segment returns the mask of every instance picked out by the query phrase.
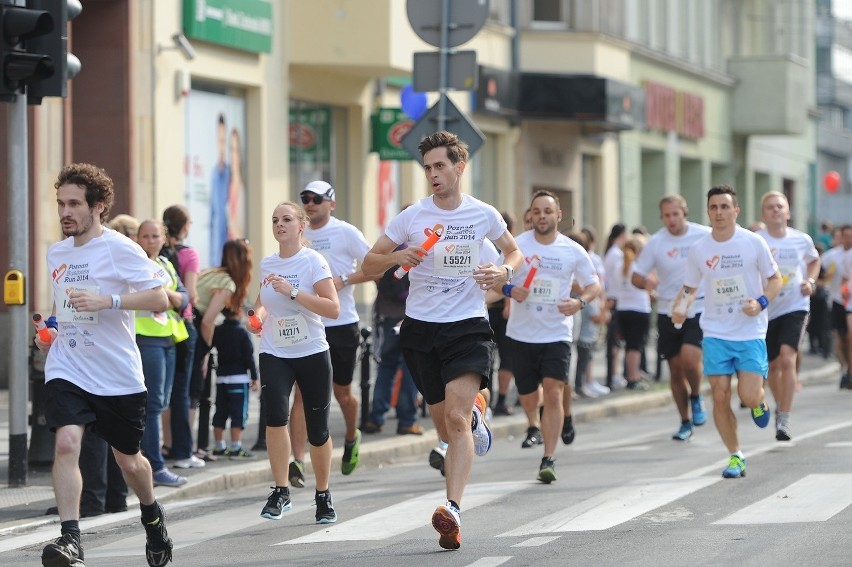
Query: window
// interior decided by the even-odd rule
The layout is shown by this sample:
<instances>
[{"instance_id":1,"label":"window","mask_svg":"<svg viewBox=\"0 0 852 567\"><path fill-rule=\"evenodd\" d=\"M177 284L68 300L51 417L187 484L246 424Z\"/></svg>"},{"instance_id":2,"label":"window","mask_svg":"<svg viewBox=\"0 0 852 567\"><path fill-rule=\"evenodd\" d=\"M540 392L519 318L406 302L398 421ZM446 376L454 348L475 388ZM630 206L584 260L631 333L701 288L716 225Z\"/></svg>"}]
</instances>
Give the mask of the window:
<instances>
[{"instance_id":1,"label":"window","mask_svg":"<svg viewBox=\"0 0 852 567\"><path fill-rule=\"evenodd\" d=\"M540 29L564 29L569 25L568 18L567 0L533 0L532 9L532 27Z\"/></svg>"}]
</instances>

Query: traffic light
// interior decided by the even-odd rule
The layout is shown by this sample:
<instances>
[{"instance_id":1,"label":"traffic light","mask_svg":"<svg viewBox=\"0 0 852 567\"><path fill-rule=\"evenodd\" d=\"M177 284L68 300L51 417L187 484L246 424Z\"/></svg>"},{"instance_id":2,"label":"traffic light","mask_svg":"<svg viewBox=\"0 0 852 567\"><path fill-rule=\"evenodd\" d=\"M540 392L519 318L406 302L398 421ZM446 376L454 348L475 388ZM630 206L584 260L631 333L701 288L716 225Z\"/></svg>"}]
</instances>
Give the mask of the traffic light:
<instances>
[{"instance_id":1,"label":"traffic light","mask_svg":"<svg viewBox=\"0 0 852 567\"><path fill-rule=\"evenodd\" d=\"M27 88L28 102L32 104L40 104L42 97L67 97L67 81L77 75L82 67L78 58L68 51L68 22L72 20L82 12L82 6L79 0L27 0L27 8L46 11L51 17L54 23L54 27L51 33L34 37L26 42L27 53L44 54L53 61L54 72L49 76L31 84Z\"/></svg>"},{"instance_id":2,"label":"traffic light","mask_svg":"<svg viewBox=\"0 0 852 567\"><path fill-rule=\"evenodd\" d=\"M24 86L54 74L54 63L48 55L36 52L28 52L21 44L39 36L51 33L54 29L54 21L49 13L45 11L2 4L0 8L0 59L2 63L2 84L0 84L0 101L13 102Z\"/></svg>"}]
</instances>

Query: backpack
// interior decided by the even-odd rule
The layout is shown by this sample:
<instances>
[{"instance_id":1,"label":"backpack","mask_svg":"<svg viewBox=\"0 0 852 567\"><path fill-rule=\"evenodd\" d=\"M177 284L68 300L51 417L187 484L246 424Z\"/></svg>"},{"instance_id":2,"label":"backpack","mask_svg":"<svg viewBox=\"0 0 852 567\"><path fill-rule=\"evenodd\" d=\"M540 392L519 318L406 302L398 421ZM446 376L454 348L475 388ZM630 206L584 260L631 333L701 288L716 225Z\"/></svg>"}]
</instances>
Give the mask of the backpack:
<instances>
[{"instance_id":1,"label":"backpack","mask_svg":"<svg viewBox=\"0 0 852 567\"><path fill-rule=\"evenodd\" d=\"M178 252L183 249L187 248L187 246L179 243L174 246L175 247L164 246L160 252L160 256L164 257L171 263L174 268L176 273L180 274L179 262L178 257Z\"/></svg>"}]
</instances>

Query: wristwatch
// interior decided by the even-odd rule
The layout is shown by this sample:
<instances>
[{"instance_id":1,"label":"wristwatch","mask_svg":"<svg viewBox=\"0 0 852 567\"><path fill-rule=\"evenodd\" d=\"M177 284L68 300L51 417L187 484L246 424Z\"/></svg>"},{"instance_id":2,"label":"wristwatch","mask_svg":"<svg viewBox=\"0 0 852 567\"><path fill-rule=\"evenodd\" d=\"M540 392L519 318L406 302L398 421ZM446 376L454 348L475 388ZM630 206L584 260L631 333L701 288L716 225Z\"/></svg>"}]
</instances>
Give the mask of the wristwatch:
<instances>
[{"instance_id":1,"label":"wristwatch","mask_svg":"<svg viewBox=\"0 0 852 567\"><path fill-rule=\"evenodd\" d=\"M816 280L813 278L808 277L806 281L813 287L816 283Z\"/></svg>"},{"instance_id":2,"label":"wristwatch","mask_svg":"<svg viewBox=\"0 0 852 567\"><path fill-rule=\"evenodd\" d=\"M579 297L577 298L580 303L580 310L584 309L587 305L587 301L582 298L583 297Z\"/></svg>"},{"instance_id":3,"label":"wristwatch","mask_svg":"<svg viewBox=\"0 0 852 567\"><path fill-rule=\"evenodd\" d=\"M506 269L507 277L507 283L511 282L512 279L514 275L514 268L507 264L502 266Z\"/></svg>"},{"instance_id":4,"label":"wristwatch","mask_svg":"<svg viewBox=\"0 0 852 567\"><path fill-rule=\"evenodd\" d=\"M345 287L349 285L349 279L347 275L342 275L340 276L342 283L343 287Z\"/></svg>"},{"instance_id":5,"label":"wristwatch","mask_svg":"<svg viewBox=\"0 0 852 567\"><path fill-rule=\"evenodd\" d=\"M299 293L299 289L297 288L292 288L291 292L290 293L290 299L294 301Z\"/></svg>"}]
</instances>

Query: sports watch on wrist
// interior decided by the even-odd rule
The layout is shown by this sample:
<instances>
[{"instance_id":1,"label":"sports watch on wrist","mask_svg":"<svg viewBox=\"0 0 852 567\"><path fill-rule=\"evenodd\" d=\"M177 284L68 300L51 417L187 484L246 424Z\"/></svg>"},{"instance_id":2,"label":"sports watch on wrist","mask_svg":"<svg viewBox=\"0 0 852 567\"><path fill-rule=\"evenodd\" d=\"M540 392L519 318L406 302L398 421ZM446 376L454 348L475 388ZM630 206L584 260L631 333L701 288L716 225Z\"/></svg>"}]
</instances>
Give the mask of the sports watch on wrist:
<instances>
[{"instance_id":1,"label":"sports watch on wrist","mask_svg":"<svg viewBox=\"0 0 852 567\"><path fill-rule=\"evenodd\" d=\"M297 288L292 288L291 292L290 293L290 299L294 301L299 293L299 289Z\"/></svg>"},{"instance_id":2,"label":"sports watch on wrist","mask_svg":"<svg viewBox=\"0 0 852 567\"><path fill-rule=\"evenodd\" d=\"M514 268L507 264L502 266L506 269L507 277L507 283L511 282L512 279L514 275Z\"/></svg>"}]
</instances>

